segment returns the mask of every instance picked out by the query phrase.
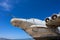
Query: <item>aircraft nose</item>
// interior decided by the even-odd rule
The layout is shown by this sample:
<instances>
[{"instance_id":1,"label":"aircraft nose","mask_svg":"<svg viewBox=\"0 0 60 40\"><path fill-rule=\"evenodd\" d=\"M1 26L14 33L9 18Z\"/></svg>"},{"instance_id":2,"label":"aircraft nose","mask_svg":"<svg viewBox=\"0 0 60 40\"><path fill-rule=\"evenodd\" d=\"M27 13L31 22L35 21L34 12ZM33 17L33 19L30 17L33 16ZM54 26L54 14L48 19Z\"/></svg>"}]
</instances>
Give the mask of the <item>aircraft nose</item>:
<instances>
[{"instance_id":1,"label":"aircraft nose","mask_svg":"<svg viewBox=\"0 0 60 40\"><path fill-rule=\"evenodd\" d=\"M18 26L16 21L13 21L10 23L14 26Z\"/></svg>"},{"instance_id":2,"label":"aircraft nose","mask_svg":"<svg viewBox=\"0 0 60 40\"><path fill-rule=\"evenodd\" d=\"M13 26L17 26L17 22L16 22L15 18L12 18L11 21L10 21Z\"/></svg>"}]
</instances>

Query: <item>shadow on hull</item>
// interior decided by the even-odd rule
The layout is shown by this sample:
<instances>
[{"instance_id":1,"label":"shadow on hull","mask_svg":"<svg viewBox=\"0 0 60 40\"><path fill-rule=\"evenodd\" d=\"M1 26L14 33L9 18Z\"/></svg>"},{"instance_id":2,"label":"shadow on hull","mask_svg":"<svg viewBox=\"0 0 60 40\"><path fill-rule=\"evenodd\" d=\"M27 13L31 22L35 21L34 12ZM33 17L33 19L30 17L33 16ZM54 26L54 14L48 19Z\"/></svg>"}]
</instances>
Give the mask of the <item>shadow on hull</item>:
<instances>
[{"instance_id":1,"label":"shadow on hull","mask_svg":"<svg viewBox=\"0 0 60 40\"><path fill-rule=\"evenodd\" d=\"M37 40L60 40L60 36L51 36L47 37L37 37L33 39Z\"/></svg>"}]
</instances>

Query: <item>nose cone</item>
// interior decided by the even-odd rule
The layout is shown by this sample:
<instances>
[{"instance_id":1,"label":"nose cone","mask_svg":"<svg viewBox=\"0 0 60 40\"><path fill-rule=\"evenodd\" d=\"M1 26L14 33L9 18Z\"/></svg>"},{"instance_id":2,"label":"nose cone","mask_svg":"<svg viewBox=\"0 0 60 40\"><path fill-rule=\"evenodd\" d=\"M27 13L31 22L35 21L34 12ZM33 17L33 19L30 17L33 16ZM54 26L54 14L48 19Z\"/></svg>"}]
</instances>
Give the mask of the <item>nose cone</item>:
<instances>
[{"instance_id":1,"label":"nose cone","mask_svg":"<svg viewBox=\"0 0 60 40\"><path fill-rule=\"evenodd\" d=\"M20 18L13 18L11 19L11 23L13 26L17 26L18 27L22 25L22 23L23 23L27 20Z\"/></svg>"},{"instance_id":2,"label":"nose cone","mask_svg":"<svg viewBox=\"0 0 60 40\"><path fill-rule=\"evenodd\" d=\"M11 21L10 21L13 26L17 26L18 25L17 22L18 24L17 20L18 22L17 18L12 18Z\"/></svg>"},{"instance_id":3,"label":"nose cone","mask_svg":"<svg viewBox=\"0 0 60 40\"><path fill-rule=\"evenodd\" d=\"M10 22L14 22L13 21L17 20L17 18L12 18Z\"/></svg>"}]
</instances>

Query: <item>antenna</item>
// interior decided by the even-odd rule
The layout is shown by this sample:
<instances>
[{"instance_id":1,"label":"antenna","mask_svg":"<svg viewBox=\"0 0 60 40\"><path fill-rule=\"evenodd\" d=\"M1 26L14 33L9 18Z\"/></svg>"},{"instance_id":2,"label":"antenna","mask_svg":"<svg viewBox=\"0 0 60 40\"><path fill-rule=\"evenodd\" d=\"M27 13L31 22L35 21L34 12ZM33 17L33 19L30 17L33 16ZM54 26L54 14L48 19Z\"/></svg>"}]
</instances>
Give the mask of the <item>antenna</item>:
<instances>
[{"instance_id":1,"label":"antenna","mask_svg":"<svg viewBox=\"0 0 60 40\"><path fill-rule=\"evenodd\" d=\"M27 24L27 19L26 18L26 22ZM25 25L27 26L29 25Z\"/></svg>"},{"instance_id":2,"label":"antenna","mask_svg":"<svg viewBox=\"0 0 60 40\"><path fill-rule=\"evenodd\" d=\"M35 25L35 21L33 17L33 21Z\"/></svg>"}]
</instances>

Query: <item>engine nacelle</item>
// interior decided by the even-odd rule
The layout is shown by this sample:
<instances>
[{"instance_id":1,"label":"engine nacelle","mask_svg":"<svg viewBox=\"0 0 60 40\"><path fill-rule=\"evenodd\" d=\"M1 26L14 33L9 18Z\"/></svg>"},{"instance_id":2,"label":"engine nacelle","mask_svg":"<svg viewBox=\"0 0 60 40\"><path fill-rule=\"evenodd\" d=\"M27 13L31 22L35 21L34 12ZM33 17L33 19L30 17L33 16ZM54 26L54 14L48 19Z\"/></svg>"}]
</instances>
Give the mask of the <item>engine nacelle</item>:
<instances>
[{"instance_id":1,"label":"engine nacelle","mask_svg":"<svg viewBox=\"0 0 60 40\"><path fill-rule=\"evenodd\" d=\"M52 15L51 19L54 20L58 17L57 16L55 13L54 15Z\"/></svg>"},{"instance_id":2,"label":"engine nacelle","mask_svg":"<svg viewBox=\"0 0 60 40\"><path fill-rule=\"evenodd\" d=\"M45 20L46 24L47 27L56 28L59 26L60 26L60 15L59 14L55 14L51 16L51 20L50 18L46 18Z\"/></svg>"},{"instance_id":3,"label":"engine nacelle","mask_svg":"<svg viewBox=\"0 0 60 40\"><path fill-rule=\"evenodd\" d=\"M49 18L46 18L45 20L46 24L49 20Z\"/></svg>"}]
</instances>

